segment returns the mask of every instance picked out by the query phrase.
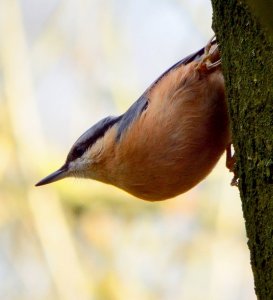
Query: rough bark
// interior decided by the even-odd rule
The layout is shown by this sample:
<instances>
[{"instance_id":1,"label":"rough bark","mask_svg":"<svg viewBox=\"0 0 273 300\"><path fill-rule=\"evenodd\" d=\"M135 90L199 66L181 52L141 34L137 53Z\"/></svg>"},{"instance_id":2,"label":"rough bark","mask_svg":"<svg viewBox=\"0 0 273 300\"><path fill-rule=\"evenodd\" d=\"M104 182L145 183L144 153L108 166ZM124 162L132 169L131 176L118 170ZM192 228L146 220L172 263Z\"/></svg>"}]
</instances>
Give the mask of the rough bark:
<instances>
[{"instance_id":1,"label":"rough bark","mask_svg":"<svg viewBox=\"0 0 273 300\"><path fill-rule=\"evenodd\" d=\"M239 178L239 186L246 229L251 257L251 263L254 276L255 288L258 299L273 299L273 41L270 26L266 26L261 20L260 12L257 14L249 8L247 2L236 0L212 0L213 12L213 27L220 45L224 77L225 77L232 131L237 163L236 168Z\"/></svg>"}]
</instances>

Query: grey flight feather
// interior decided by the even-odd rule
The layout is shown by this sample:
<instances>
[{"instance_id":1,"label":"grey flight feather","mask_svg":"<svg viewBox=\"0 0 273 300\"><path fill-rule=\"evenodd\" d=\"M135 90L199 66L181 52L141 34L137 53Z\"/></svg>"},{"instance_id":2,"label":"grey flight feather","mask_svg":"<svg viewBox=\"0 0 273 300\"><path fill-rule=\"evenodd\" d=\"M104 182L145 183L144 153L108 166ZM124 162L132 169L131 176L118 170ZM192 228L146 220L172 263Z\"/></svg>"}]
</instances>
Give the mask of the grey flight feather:
<instances>
[{"instance_id":1,"label":"grey flight feather","mask_svg":"<svg viewBox=\"0 0 273 300\"><path fill-rule=\"evenodd\" d=\"M148 105L148 100L144 93L139 99L135 102L131 106L126 112L127 113L123 114L121 119L119 122L118 126L118 130L116 140L119 141L122 135L127 129L134 120L135 119L139 116L140 116L142 112L146 109Z\"/></svg>"},{"instance_id":2,"label":"grey flight feather","mask_svg":"<svg viewBox=\"0 0 273 300\"><path fill-rule=\"evenodd\" d=\"M141 115L141 114L148 106L148 101L147 94L149 90L159 83L160 80L164 77L171 71L177 68L182 65L185 65L193 61L195 61L199 60L204 53L204 48L203 48L198 51L186 57L175 64L163 73L160 77L155 80L138 100L123 114L121 119L119 122L117 137L117 141L121 140L122 135L136 118Z\"/></svg>"},{"instance_id":3,"label":"grey flight feather","mask_svg":"<svg viewBox=\"0 0 273 300\"><path fill-rule=\"evenodd\" d=\"M121 139L123 134L129 127L142 113L148 106L148 100L147 95L149 90L155 86L158 82L170 72L175 69L182 65L185 65L193 61L198 61L204 53L204 47L198 51L192 54L181 60L172 66L167 70L153 82L140 98L134 103L131 106L124 114L117 117L110 116L103 119L94 125L83 134L79 138L74 144L71 149L67 157L67 163L77 158L82 156L84 152L94 144L99 138L103 137L107 130L111 128L115 123L117 126L117 133L116 140L118 143Z\"/></svg>"}]
</instances>

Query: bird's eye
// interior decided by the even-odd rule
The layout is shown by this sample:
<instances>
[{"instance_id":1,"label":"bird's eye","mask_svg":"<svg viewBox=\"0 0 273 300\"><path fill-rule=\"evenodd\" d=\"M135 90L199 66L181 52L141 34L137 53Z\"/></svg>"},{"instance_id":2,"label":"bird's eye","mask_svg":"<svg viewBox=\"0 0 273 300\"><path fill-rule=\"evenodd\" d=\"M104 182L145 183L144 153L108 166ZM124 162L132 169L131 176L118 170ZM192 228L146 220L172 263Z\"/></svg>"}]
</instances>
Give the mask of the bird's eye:
<instances>
[{"instance_id":1,"label":"bird's eye","mask_svg":"<svg viewBox=\"0 0 273 300\"><path fill-rule=\"evenodd\" d=\"M81 157L84 153L86 149L87 148L83 146L85 145L79 145L77 146L72 148L68 154L66 161L67 162L73 161L76 160L76 159Z\"/></svg>"},{"instance_id":2,"label":"bird's eye","mask_svg":"<svg viewBox=\"0 0 273 300\"><path fill-rule=\"evenodd\" d=\"M82 147L78 147L74 149L74 151L73 156L79 158L77 157L81 157L85 151L86 150Z\"/></svg>"}]
</instances>

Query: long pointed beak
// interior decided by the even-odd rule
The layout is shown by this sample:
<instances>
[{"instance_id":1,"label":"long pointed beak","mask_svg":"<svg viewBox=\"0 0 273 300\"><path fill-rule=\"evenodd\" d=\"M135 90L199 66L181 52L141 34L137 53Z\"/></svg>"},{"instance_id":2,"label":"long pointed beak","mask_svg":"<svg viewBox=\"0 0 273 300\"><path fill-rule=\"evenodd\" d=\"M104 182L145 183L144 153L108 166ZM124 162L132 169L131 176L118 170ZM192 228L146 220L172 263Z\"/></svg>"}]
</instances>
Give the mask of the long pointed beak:
<instances>
[{"instance_id":1,"label":"long pointed beak","mask_svg":"<svg viewBox=\"0 0 273 300\"><path fill-rule=\"evenodd\" d=\"M68 168L66 164L59 169L51 174L44 178L35 185L35 186L39 186L48 184L62 179L66 177L68 177Z\"/></svg>"}]
</instances>

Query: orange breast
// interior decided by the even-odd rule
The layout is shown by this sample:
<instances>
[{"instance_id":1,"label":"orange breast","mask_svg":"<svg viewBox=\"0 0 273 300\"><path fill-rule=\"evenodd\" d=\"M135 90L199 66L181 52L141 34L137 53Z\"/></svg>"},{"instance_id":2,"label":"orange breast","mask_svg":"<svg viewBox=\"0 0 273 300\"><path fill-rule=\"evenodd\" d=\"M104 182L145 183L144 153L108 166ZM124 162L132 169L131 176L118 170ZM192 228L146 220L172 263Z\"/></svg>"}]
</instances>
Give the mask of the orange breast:
<instances>
[{"instance_id":1,"label":"orange breast","mask_svg":"<svg viewBox=\"0 0 273 300\"><path fill-rule=\"evenodd\" d=\"M230 141L229 123L224 90L224 80L220 69L209 73L202 72L196 68L197 63L193 62L172 71L162 79L148 92L149 104L147 109L131 126L126 132L117 147L111 166L109 183L113 184L140 198L148 200L161 200L173 197L190 189L207 176L219 159Z\"/></svg>"}]
</instances>

